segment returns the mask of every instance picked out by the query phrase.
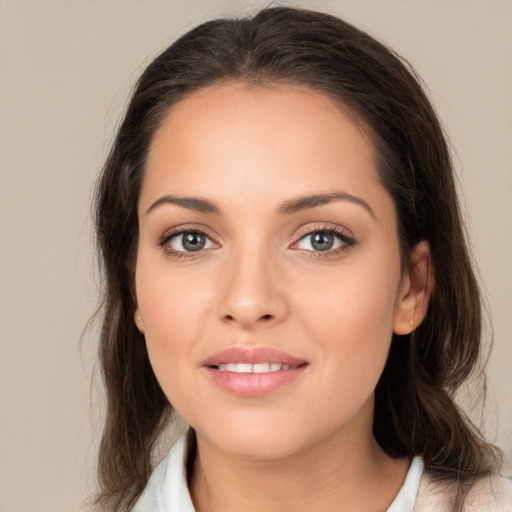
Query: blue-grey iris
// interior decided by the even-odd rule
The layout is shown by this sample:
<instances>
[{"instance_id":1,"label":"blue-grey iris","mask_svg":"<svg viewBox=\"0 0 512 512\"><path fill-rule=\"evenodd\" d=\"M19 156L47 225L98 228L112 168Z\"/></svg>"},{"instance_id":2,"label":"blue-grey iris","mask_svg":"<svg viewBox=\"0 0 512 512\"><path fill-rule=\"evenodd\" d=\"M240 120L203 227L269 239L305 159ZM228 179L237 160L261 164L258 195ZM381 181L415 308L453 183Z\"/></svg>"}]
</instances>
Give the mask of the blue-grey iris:
<instances>
[{"instance_id":1,"label":"blue-grey iris","mask_svg":"<svg viewBox=\"0 0 512 512\"><path fill-rule=\"evenodd\" d=\"M190 251L196 251L200 250L204 248L206 242L206 238L204 234L197 232L190 232L182 235L183 236L182 241L183 246L185 250Z\"/></svg>"},{"instance_id":2,"label":"blue-grey iris","mask_svg":"<svg viewBox=\"0 0 512 512\"><path fill-rule=\"evenodd\" d=\"M324 251L328 250L332 248L334 243L334 235L326 232L319 232L311 235L311 244L314 249L320 251Z\"/></svg>"}]
</instances>

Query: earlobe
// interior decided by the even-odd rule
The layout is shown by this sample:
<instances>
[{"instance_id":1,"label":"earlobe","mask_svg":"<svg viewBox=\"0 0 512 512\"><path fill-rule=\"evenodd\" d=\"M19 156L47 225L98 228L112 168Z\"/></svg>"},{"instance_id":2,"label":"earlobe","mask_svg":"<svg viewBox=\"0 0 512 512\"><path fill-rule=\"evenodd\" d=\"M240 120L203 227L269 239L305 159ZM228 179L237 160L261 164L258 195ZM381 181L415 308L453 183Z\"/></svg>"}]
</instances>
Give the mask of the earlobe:
<instances>
[{"instance_id":1,"label":"earlobe","mask_svg":"<svg viewBox=\"0 0 512 512\"><path fill-rule=\"evenodd\" d=\"M143 334L144 334L144 326L142 318L137 302L136 295L134 292L135 287L134 286L134 276L132 276L132 280L130 287L130 292L135 306L134 317L134 321L139 331Z\"/></svg>"},{"instance_id":2,"label":"earlobe","mask_svg":"<svg viewBox=\"0 0 512 512\"><path fill-rule=\"evenodd\" d=\"M430 248L428 242L424 240L419 243L413 248L409 254L409 264L402 277L401 289L397 301L393 325L393 330L395 334L403 335L411 333L423 320L427 312L430 298L434 288L435 281L433 263L432 265Z\"/></svg>"},{"instance_id":3,"label":"earlobe","mask_svg":"<svg viewBox=\"0 0 512 512\"><path fill-rule=\"evenodd\" d=\"M134 320L137 327L139 331L143 334L144 334L144 326L143 322L142 317L138 308L136 308L134 315Z\"/></svg>"}]
</instances>

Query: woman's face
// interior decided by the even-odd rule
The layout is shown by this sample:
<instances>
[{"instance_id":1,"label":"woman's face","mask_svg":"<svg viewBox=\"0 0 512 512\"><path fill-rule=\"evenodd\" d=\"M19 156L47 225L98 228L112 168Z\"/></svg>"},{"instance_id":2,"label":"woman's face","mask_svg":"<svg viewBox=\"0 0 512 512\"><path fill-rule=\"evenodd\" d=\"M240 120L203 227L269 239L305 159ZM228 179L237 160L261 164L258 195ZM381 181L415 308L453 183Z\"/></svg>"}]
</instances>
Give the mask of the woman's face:
<instances>
[{"instance_id":1,"label":"woman's face","mask_svg":"<svg viewBox=\"0 0 512 512\"><path fill-rule=\"evenodd\" d=\"M377 179L372 146L362 130L327 97L304 88L287 86L256 87L235 83L205 88L174 105L152 142L139 204L140 235L135 278L137 304L136 323L145 334L151 363L160 385L173 406L194 427L201 438L222 451L244 457L275 458L295 453L332 436L371 436L374 389L384 367L407 279L402 277L395 208L390 196Z\"/></svg>"}]
</instances>

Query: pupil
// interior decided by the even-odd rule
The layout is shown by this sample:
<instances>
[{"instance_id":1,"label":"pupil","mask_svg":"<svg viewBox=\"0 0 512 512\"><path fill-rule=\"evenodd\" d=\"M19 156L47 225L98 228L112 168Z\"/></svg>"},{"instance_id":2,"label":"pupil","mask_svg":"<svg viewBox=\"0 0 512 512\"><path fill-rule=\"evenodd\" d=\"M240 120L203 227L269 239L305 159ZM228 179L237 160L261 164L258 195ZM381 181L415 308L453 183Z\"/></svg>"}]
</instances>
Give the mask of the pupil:
<instances>
[{"instance_id":1,"label":"pupil","mask_svg":"<svg viewBox=\"0 0 512 512\"><path fill-rule=\"evenodd\" d=\"M188 251L197 251L203 248L205 244L205 236L200 233L194 232L192 233L188 233L183 236L183 247Z\"/></svg>"},{"instance_id":2,"label":"pupil","mask_svg":"<svg viewBox=\"0 0 512 512\"><path fill-rule=\"evenodd\" d=\"M328 233L317 233L312 236L312 245L315 250L321 251L325 251L331 249L333 245L334 239L333 235Z\"/></svg>"}]
</instances>

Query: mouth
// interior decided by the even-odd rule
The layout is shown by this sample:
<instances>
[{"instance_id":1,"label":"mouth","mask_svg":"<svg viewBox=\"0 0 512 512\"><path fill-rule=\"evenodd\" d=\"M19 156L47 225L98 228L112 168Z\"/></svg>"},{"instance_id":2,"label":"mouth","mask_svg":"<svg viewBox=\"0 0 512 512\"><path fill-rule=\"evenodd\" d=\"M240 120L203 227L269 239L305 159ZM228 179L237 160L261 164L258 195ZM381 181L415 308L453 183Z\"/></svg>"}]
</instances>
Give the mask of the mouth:
<instances>
[{"instance_id":1,"label":"mouth","mask_svg":"<svg viewBox=\"0 0 512 512\"><path fill-rule=\"evenodd\" d=\"M204 361L203 367L213 384L232 395L243 397L259 397L269 394L290 384L300 377L308 366L308 362L281 351L268 347L232 347L216 353Z\"/></svg>"}]
</instances>

